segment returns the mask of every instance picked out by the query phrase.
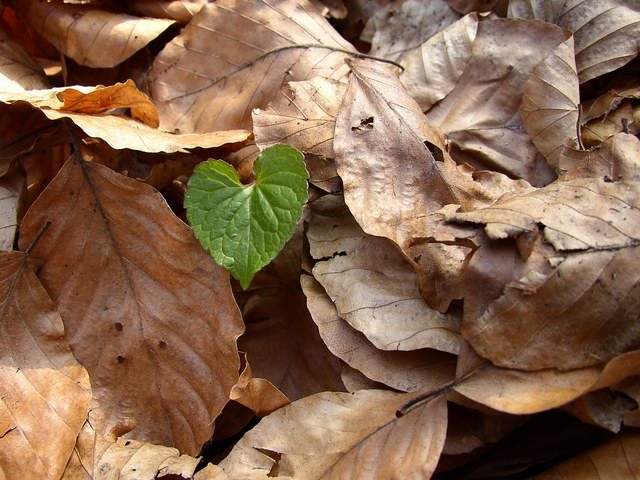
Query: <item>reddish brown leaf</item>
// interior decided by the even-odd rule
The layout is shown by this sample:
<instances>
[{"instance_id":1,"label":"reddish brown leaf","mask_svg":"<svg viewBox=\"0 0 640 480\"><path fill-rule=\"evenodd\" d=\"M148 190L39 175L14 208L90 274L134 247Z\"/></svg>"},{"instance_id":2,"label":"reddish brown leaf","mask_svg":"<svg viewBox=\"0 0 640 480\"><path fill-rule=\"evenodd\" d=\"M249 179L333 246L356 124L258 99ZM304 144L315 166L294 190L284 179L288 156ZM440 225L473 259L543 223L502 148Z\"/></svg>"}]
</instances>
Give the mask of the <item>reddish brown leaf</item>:
<instances>
[{"instance_id":1,"label":"reddish brown leaf","mask_svg":"<svg viewBox=\"0 0 640 480\"><path fill-rule=\"evenodd\" d=\"M230 291L228 276L199 246L188 228L172 214L167 205L151 187L119 175L102 166L88 163L74 155L27 213L22 226L21 245L28 245L42 225L52 223L30 256L46 288L61 310L74 353L88 370L94 386L94 394L104 411L107 432L127 418L133 430L128 436L143 441L178 447L181 451L196 454L212 432L211 422L221 410L238 375L238 360L235 342L242 329L240 316Z\"/></svg>"}]
</instances>

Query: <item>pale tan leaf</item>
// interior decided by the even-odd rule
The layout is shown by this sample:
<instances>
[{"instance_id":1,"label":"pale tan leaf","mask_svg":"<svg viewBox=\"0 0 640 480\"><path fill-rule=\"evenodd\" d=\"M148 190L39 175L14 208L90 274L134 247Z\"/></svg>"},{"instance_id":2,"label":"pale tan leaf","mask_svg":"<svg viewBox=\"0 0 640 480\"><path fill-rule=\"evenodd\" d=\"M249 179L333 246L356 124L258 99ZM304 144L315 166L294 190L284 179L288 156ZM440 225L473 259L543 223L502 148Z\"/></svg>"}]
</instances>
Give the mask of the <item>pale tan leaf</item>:
<instances>
[{"instance_id":1,"label":"pale tan leaf","mask_svg":"<svg viewBox=\"0 0 640 480\"><path fill-rule=\"evenodd\" d=\"M119 13L113 13L84 6L29 0L22 0L18 5L30 26L67 56L82 65L97 68L111 68L123 62L156 38L169 27L174 24L172 20L136 17Z\"/></svg>"},{"instance_id":2,"label":"pale tan leaf","mask_svg":"<svg viewBox=\"0 0 640 480\"><path fill-rule=\"evenodd\" d=\"M554 177L553 171L541 159L538 151L523 128L523 123L519 113L525 86L536 67L570 36L569 32L553 25L530 21L498 19L480 22L472 48L471 57L452 91L443 99L426 112L428 120L445 131L453 146L452 155L459 163L466 161L478 168L500 171L526 180L535 185L548 184Z\"/></svg>"},{"instance_id":3,"label":"pale tan leaf","mask_svg":"<svg viewBox=\"0 0 640 480\"><path fill-rule=\"evenodd\" d=\"M386 387L384 384L374 381L365 376L363 373L343 362L342 365L341 377L348 392L354 392L358 390L377 389L385 389Z\"/></svg>"},{"instance_id":4,"label":"pale tan leaf","mask_svg":"<svg viewBox=\"0 0 640 480\"><path fill-rule=\"evenodd\" d=\"M35 275L27 265L27 256L19 252L0 252L0 360L0 477L7 480L28 478L57 479L61 476L87 414L91 397L91 389L87 372L75 359L66 340L62 320L53 303Z\"/></svg>"},{"instance_id":5,"label":"pale tan leaf","mask_svg":"<svg viewBox=\"0 0 640 480\"><path fill-rule=\"evenodd\" d=\"M238 376L236 340L244 327L230 289L228 276L200 247L189 228L174 215L157 191L142 183L119 175L100 165L87 163L76 154L68 162L27 213L22 224L21 245L28 245L45 222L53 222L30 255L39 272L40 278L61 311L73 351L89 372L96 397L104 411L106 432L128 419L130 438L179 448L182 452L196 454L212 432L212 422L223 407Z\"/></svg>"},{"instance_id":6,"label":"pale tan leaf","mask_svg":"<svg viewBox=\"0 0 640 480\"><path fill-rule=\"evenodd\" d=\"M353 48L339 36L316 9L305 0L253 0L241 2L220 0L202 8L181 34L166 46L156 59L150 74L149 89L161 115L161 125L164 129L186 133L251 127L251 110L258 107L265 108L286 82L305 80L318 76L340 79L349 71L343 61Z\"/></svg>"},{"instance_id":7,"label":"pale tan leaf","mask_svg":"<svg viewBox=\"0 0 640 480\"><path fill-rule=\"evenodd\" d=\"M115 149L129 149L151 153L165 152L170 153L186 149L218 147L226 143L234 143L246 141L252 132L245 130L234 130L201 134L174 135L148 126L135 120L122 116L104 113L115 109L126 108L131 110L133 117L152 125L157 124L157 113L149 98L139 91L131 81L126 83L105 87L85 87L79 86L11 93L0 93L0 101L10 105L25 102L40 110L51 120L69 118L89 136L103 139Z\"/></svg>"},{"instance_id":8,"label":"pale tan leaf","mask_svg":"<svg viewBox=\"0 0 640 480\"><path fill-rule=\"evenodd\" d=\"M325 17L330 17L336 19L346 19L348 12L343 0L311 0L311 4L315 6L321 13Z\"/></svg>"},{"instance_id":9,"label":"pale tan leaf","mask_svg":"<svg viewBox=\"0 0 640 480\"><path fill-rule=\"evenodd\" d=\"M41 68L27 53L21 46L7 38L6 34L0 30L0 90L4 92L20 92L25 90L38 89L44 89L49 87L48 83Z\"/></svg>"},{"instance_id":10,"label":"pale tan leaf","mask_svg":"<svg viewBox=\"0 0 640 480\"><path fill-rule=\"evenodd\" d=\"M315 278L320 282L335 305L339 316L365 335L369 341L381 350L413 350L423 348L432 348L454 354L458 352L459 328L461 317L458 312L443 314L429 307L419 292L418 276L394 245L384 238L370 236L363 232L346 207L341 197L325 196L315 201L311 207L312 212L307 233L311 254L317 261L312 271Z\"/></svg>"},{"instance_id":11,"label":"pale tan leaf","mask_svg":"<svg viewBox=\"0 0 640 480\"><path fill-rule=\"evenodd\" d=\"M13 169L8 173L0 178L0 251L9 251L13 249L16 231L18 224L18 213L21 206L26 188L26 179L24 174L17 169Z\"/></svg>"},{"instance_id":12,"label":"pale tan leaf","mask_svg":"<svg viewBox=\"0 0 640 480\"><path fill-rule=\"evenodd\" d=\"M256 144L262 149L281 143L291 145L304 153L305 159L311 182L328 191L338 191L340 186L334 162L333 144L336 116L346 89L346 84L317 76L311 80L302 82L291 82L281 90L265 110L255 109L252 114Z\"/></svg>"},{"instance_id":13,"label":"pale tan leaf","mask_svg":"<svg viewBox=\"0 0 640 480\"><path fill-rule=\"evenodd\" d=\"M636 134L640 132L640 122L636 122L638 111L632 100L625 99L617 106L613 108L602 117L593 119L584 124L581 130L581 134L582 142L586 148L597 146L613 136L623 132L627 133Z\"/></svg>"},{"instance_id":14,"label":"pale tan leaf","mask_svg":"<svg viewBox=\"0 0 640 480\"><path fill-rule=\"evenodd\" d=\"M629 180L640 181L640 141L635 135L620 133L608 139L597 147L586 151L565 147L560 156L559 163L561 171L565 172L561 179L566 181L581 178L607 178L614 181Z\"/></svg>"},{"instance_id":15,"label":"pale tan leaf","mask_svg":"<svg viewBox=\"0 0 640 480\"><path fill-rule=\"evenodd\" d=\"M431 478L445 440L447 408L445 398L441 396L399 418L395 412L411 395L378 390L363 390L352 394L327 392L299 400L265 418L241 439L220 466L233 478L260 473L265 480L274 467L280 475L309 480L357 478L362 480L399 478L414 479ZM272 459L268 454L277 456L278 460Z\"/></svg>"},{"instance_id":16,"label":"pale tan leaf","mask_svg":"<svg viewBox=\"0 0 640 480\"><path fill-rule=\"evenodd\" d=\"M580 102L577 75L575 65L573 46L573 36L560 45L545 59L535 68L531 76L525 85L520 110L524 126L532 141L545 157L550 165L559 173L559 158L564 145L568 142L577 143L578 106Z\"/></svg>"},{"instance_id":17,"label":"pale tan leaf","mask_svg":"<svg viewBox=\"0 0 640 480\"><path fill-rule=\"evenodd\" d=\"M541 228L545 242L536 255L530 256L516 277L506 285L499 298L474 315L464 315L462 335L482 355L497 365L528 370L555 368L565 370L597 365L640 345L640 328L634 320L638 314L639 276L635 269L627 268L639 261L637 226L640 221L637 185L633 182L613 183L598 179L585 179L553 184L527 194L516 194L485 209L452 215L451 219L484 223L488 236L494 239L512 237Z\"/></svg>"},{"instance_id":18,"label":"pale tan leaf","mask_svg":"<svg viewBox=\"0 0 640 480\"><path fill-rule=\"evenodd\" d=\"M542 473L529 478L537 480L596 480L607 479L634 480L640 477L640 431L628 431L612 438L599 445L564 462Z\"/></svg>"},{"instance_id":19,"label":"pale tan leaf","mask_svg":"<svg viewBox=\"0 0 640 480\"><path fill-rule=\"evenodd\" d=\"M184 25L188 24L195 14L197 14L203 6L209 2L209 0L130 0L127 4L131 11L144 16L158 18L164 18L177 21Z\"/></svg>"},{"instance_id":20,"label":"pale tan leaf","mask_svg":"<svg viewBox=\"0 0 640 480\"><path fill-rule=\"evenodd\" d=\"M418 47L424 42L459 19L460 15L450 8L445 0L433 0L426 3L420 0L404 0L400 2L393 2L384 8L377 10L371 20L375 31L371 41L372 45L369 54L378 57L398 61L405 52Z\"/></svg>"},{"instance_id":21,"label":"pale tan leaf","mask_svg":"<svg viewBox=\"0 0 640 480\"><path fill-rule=\"evenodd\" d=\"M253 411L256 416L263 417L280 408L290 403L289 399L281 392L269 381L261 378L253 378L251 371L251 367L247 361L245 367L241 374L237 384L234 385L230 393L230 399L235 401L245 406Z\"/></svg>"},{"instance_id":22,"label":"pale tan leaf","mask_svg":"<svg viewBox=\"0 0 640 480\"><path fill-rule=\"evenodd\" d=\"M418 103L423 110L428 110L436 103L446 97L455 87L456 82L461 76L472 55L472 47L477 32L478 22L478 15L472 14L464 17L430 38L420 46L404 53L398 61L406 68L400 75L400 80L410 94Z\"/></svg>"},{"instance_id":23,"label":"pale tan leaf","mask_svg":"<svg viewBox=\"0 0 640 480\"><path fill-rule=\"evenodd\" d=\"M359 60L350 62L353 73L337 120L334 144L338 172L343 181L345 200L350 210L364 231L371 235L386 237L398 245L405 256L419 272L421 291L429 305L441 311L446 311L451 301L461 296L457 283L469 248L451 244L429 242L441 217L437 212L446 204L458 204L470 209L492 203L505 191L531 188L524 182L516 182L494 173L482 176L477 182L472 169L463 166L458 168L446 152L443 135L426 120L419 106L406 92L390 67L379 62ZM436 161L426 144L434 146L444 161Z\"/></svg>"},{"instance_id":24,"label":"pale tan leaf","mask_svg":"<svg viewBox=\"0 0 640 480\"><path fill-rule=\"evenodd\" d=\"M509 5L509 17L514 18L536 19L556 24L563 28L573 31L575 40L575 52L578 75L581 83L618 69L637 56L640 39L640 12L634 3L623 0L608 0L600 1L578 0L571 2L560 0L545 1L541 0L510 0Z\"/></svg>"},{"instance_id":25,"label":"pale tan leaf","mask_svg":"<svg viewBox=\"0 0 640 480\"><path fill-rule=\"evenodd\" d=\"M427 349L404 352L400 351L384 351L376 349L361 333L351 327L339 317L335 306L319 282L309 275L303 275L300 280L306 297L309 309L324 341L332 352L350 366L360 371L370 379L401 391L430 390L441 386L452 379L455 361L453 356L445 353Z\"/></svg>"},{"instance_id":26,"label":"pale tan leaf","mask_svg":"<svg viewBox=\"0 0 640 480\"><path fill-rule=\"evenodd\" d=\"M193 480L233 480L225 472L220 466L209 463L206 467L199 471L194 475Z\"/></svg>"}]
</instances>

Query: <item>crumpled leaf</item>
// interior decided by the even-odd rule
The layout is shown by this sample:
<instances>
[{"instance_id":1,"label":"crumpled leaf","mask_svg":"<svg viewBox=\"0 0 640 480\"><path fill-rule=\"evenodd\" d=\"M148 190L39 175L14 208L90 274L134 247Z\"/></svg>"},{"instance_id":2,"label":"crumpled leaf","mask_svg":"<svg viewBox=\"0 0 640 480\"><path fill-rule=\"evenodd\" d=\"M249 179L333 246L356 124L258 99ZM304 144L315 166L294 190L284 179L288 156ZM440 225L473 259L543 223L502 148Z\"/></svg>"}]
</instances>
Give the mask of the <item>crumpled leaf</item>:
<instances>
[{"instance_id":1,"label":"crumpled leaf","mask_svg":"<svg viewBox=\"0 0 640 480\"><path fill-rule=\"evenodd\" d=\"M130 438L179 448L183 453L196 454L212 434L212 422L223 407L238 376L238 358L235 342L244 327L230 289L228 275L212 261L196 242L190 229L176 217L156 191L142 183L119 175L100 165L86 162L75 153L26 214L22 226L20 245L28 245L45 222L52 222L30 255L45 287L60 310L74 355L89 371L95 396L104 411L106 432L116 428Z\"/></svg>"},{"instance_id":2,"label":"crumpled leaf","mask_svg":"<svg viewBox=\"0 0 640 480\"><path fill-rule=\"evenodd\" d=\"M640 477L640 434L636 431L628 431L612 438L594 447L589 450L559 464L540 474L529 478L537 480L579 480L608 478L631 479Z\"/></svg>"},{"instance_id":3,"label":"crumpled leaf","mask_svg":"<svg viewBox=\"0 0 640 480\"><path fill-rule=\"evenodd\" d=\"M455 354L458 350L460 316L458 312L443 314L429 307L419 292L417 275L411 266L388 240L364 233L347 209L341 197L324 196L311 205L312 213L307 234L312 257L317 260L312 272L336 305L338 315L356 329L364 333L369 341L381 350L413 350L423 348L431 348Z\"/></svg>"},{"instance_id":4,"label":"crumpled leaf","mask_svg":"<svg viewBox=\"0 0 640 480\"><path fill-rule=\"evenodd\" d=\"M249 185L242 185L238 173L232 166L221 160L210 160L197 166L189 182L185 202L188 218L196 237L207 251L240 282L242 288L247 289L255 273L272 260L292 236L308 197L307 188L308 176L301 153L288 145L277 145L264 150L255 162L255 182Z\"/></svg>"},{"instance_id":5,"label":"crumpled leaf","mask_svg":"<svg viewBox=\"0 0 640 480\"><path fill-rule=\"evenodd\" d=\"M577 144L579 91L573 48L573 36L560 45L534 69L531 76L525 85L520 110L524 126L532 141L545 157L550 165L559 173L559 159L562 150L567 142Z\"/></svg>"},{"instance_id":6,"label":"crumpled leaf","mask_svg":"<svg viewBox=\"0 0 640 480\"><path fill-rule=\"evenodd\" d=\"M301 284L307 299L308 308L319 329L320 335L332 353L352 367L360 371L370 379L381 383L397 390L409 392L436 389L452 379L455 367L453 356L439 351L426 349L410 351L383 351L375 348L364 335L351 327L339 317L335 306L320 284L311 275L302 275Z\"/></svg>"},{"instance_id":7,"label":"crumpled leaf","mask_svg":"<svg viewBox=\"0 0 640 480\"><path fill-rule=\"evenodd\" d=\"M425 113L429 121L444 130L452 144L452 155L458 163L467 162L479 169L488 169L502 172L518 178L522 178L537 186L546 184L554 179L554 172L541 159L540 154L523 128L523 123L519 113L525 86L537 66L570 37L570 33L556 26L539 22L519 20L498 19L479 22L476 36L472 46L472 54L454 88L447 96Z\"/></svg>"},{"instance_id":8,"label":"crumpled leaf","mask_svg":"<svg viewBox=\"0 0 640 480\"><path fill-rule=\"evenodd\" d=\"M609 138L598 147L586 151L582 150L577 150L567 147L562 151L559 161L560 170L564 172L562 179L566 181L581 178L607 178L614 181L629 180L640 181L640 140L634 135L622 133Z\"/></svg>"},{"instance_id":9,"label":"crumpled leaf","mask_svg":"<svg viewBox=\"0 0 640 480\"><path fill-rule=\"evenodd\" d=\"M255 378L252 374L250 365L247 361L245 367L240 376L238 382L232 389L229 398L245 406L253 411L256 416L263 417L278 409L290 403L289 399L270 382L262 378Z\"/></svg>"},{"instance_id":10,"label":"crumpled leaf","mask_svg":"<svg viewBox=\"0 0 640 480\"><path fill-rule=\"evenodd\" d=\"M343 61L353 49L306 0L252 0L239 3L231 0L221 0L202 8L181 34L166 46L156 58L150 74L149 85L150 93L160 112L162 129L181 132L205 132L235 128L249 128L251 124L251 111L256 107L264 108L275 96L284 82L306 80L318 76L339 79L349 71Z\"/></svg>"},{"instance_id":11,"label":"crumpled leaf","mask_svg":"<svg viewBox=\"0 0 640 480\"><path fill-rule=\"evenodd\" d=\"M157 37L175 22L170 20L151 18L141 18L121 13L113 13L84 6L29 0L24 0L16 4L30 26L51 43L60 51L81 65L97 68L111 68L126 60Z\"/></svg>"},{"instance_id":12,"label":"crumpled leaf","mask_svg":"<svg viewBox=\"0 0 640 480\"><path fill-rule=\"evenodd\" d=\"M41 68L27 53L21 46L7 38L6 34L0 30L0 90L4 92L19 92L34 89L44 89L49 87Z\"/></svg>"},{"instance_id":13,"label":"crumpled leaf","mask_svg":"<svg viewBox=\"0 0 640 480\"><path fill-rule=\"evenodd\" d=\"M304 153L306 166L310 176L309 181L327 191L338 191L341 185L335 169L333 144L336 116L341 104L346 87L344 83L321 77L316 77L308 81L300 82L291 82L283 88L265 110L255 109L252 114L256 144L262 149L281 143L290 145Z\"/></svg>"},{"instance_id":14,"label":"crumpled leaf","mask_svg":"<svg viewBox=\"0 0 640 480\"><path fill-rule=\"evenodd\" d=\"M244 142L252 133L246 130L234 130L204 134L196 134L174 135L125 117L104 113L115 109L126 108L131 110L133 117L146 122L151 125L157 125L157 111L149 99L136 88L132 81L107 87L85 87L77 86L13 93L0 93L0 101L11 105L26 102L39 109L50 119L69 118L91 137L100 138L116 149L129 149L151 153L166 152L170 153L186 149L218 147L226 143Z\"/></svg>"},{"instance_id":15,"label":"crumpled leaf","mask_svg":"<svg viewBox=\"0 0 640 480\"><path fill-rule=\"evenodd\" d=\"M640 12L635 4L622 0L610 0L598 1L578 0L570 3L560 0L545 1L537 0L510 0L509 5L509 17L541 20L558 25L574 32L576 63L580 84L621 67L637 56L640 37Z\"/></svg>"},{"instance_id":16,"label":"crumpled leaf","mask_svg":"<svg viewBox=\"0 0 640 480\"><path fill-rule=\"evenodd\" d=\"M550 245L542 244L539 255L532 255L519 275L507 285L500 297L477 315L464 316L462 335L483 356L500 366L530 370L557 368L563 370L587 367L605 362L618 355L640 346L640 329L634 319L638 316L638 272L627 267L638 261L639 256L637 229L640 219L636 182L609 182L599 179L583 179L558 183L527 193L514 195L487 208L448 216L449 220L478 222L484 224L486 233L493 239L516 237L526 232L534 232L541 225L542 237Z\"/></svg>"},{"instance_id":17,"label":"crumpled leaf","mask_svg":"<svg viewBox=\"0 0 640 480\"><path fill-rule=\"evenodd\" d=\"M70 456L87 414L91 397L91 389L87 372L75 359L66 340L62 320L53 303L27 263L27 255L20 252L0 252L0 356L2 360L0 364L0 476L7 480L28 478L59 479Z\"/></svg>"},{"instance_id":18,"label":"crumpled leaf","mask_svg":"<svg viewBox=\"0 0 640 480\"><path fill-rule=\"evenodd\" d=\"M633 100L623 99L618 106L613 107L600 118L595 118L588 121L583 125L581 132L582 142L586 149L599 145L608 139L622 132L634 134L640 133L640 110Z\"/></svg>"},{"instance_id":19,"label":"crumpled leaf","mask_svg":"<svg viewBox=\"0 0 640 480\"><path fill-rule=\"evenodd\" d=\"M368 53L376 57L397 61L406 51L418 47L424 42L460 18L460 15L450 8L445 0L432 0L426 3L420 0L403 0L399 2L393 2L384 8L378 9L369 21L373 23L373 28L375 32L371 41L371 48Z\"/></svg>"},{"instance_id":20,"label":"crumpled leaf","mask_svg":"<svg viewBox=\"0 0 640 480\"><path fill-rule=\"evenodd\" d=\"M297 401L265 418L241 439L228 456L220 464L227 474L235 478L251 475L251 478L266 478L275 467L279 476L310 479L332 479L355 478L363 480L385 478L430 478L434 471L445 439L446 427L446 399L441 396L399 418L395 412L411 395L378 390L364 390L353 393L341 393L325 392Z\"/></svg>"},{"instance_id":21,"label":"crumpled leaf","mask_svg":"<svg viewBox=\"0 0 640 480\"><path fill-rule=\"evenodd\" d=\"M461 76L472 55L472 49L478 26L478 17L475 13L464 17L434 35L418 47L404 53L399 60L405 68L400 75L400 79L410 95L414 98L423 110L428 110L436 103L446 97L455 87L456 82Z\"/></svg>"}]
</instances>

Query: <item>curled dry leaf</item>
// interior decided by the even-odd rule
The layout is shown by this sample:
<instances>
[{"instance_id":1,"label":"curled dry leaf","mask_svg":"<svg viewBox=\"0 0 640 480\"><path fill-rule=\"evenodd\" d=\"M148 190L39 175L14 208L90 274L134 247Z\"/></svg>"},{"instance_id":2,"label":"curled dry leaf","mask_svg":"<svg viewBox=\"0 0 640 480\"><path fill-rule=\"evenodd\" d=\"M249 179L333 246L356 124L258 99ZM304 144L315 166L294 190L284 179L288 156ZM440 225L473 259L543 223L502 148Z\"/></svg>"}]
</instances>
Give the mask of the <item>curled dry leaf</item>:
<instances>
[{"instance_id":1,"label":"curled dry leaf","mask_svg":"<svg viewBox=\"0 0 640 480\"><path fill-rule=\"evenodd\" d=\"M91 397L91 390L87 371L76 361L66 340L62 320L53 303L27 263L26 254L15 252L0 252L0 357L2 361L0 365L0 476L7 480L30 478L57 479L61 476L87 414Z\"/></svg>"},{"instance_id":2,"label":"curled dry leaf","mask_svg":"<svg viewBox=\"0 0 640 480\"><path fill-rule=\"evenodd\" d=\"M551 368L566 370L601 364L620 354L640 346L640 328L634 320L638 314L639 272L629 267L639 261L637 226L640 222L637 186L635 182L608 182L597 178L558 183L524 194L516 194L484 209L449 216L450 220L483 223L490 239L517 237L526 232L532 232L541 224L544 239L550 246L542 244L539 254L530 256L521 274L506 286L500 297L477 316L464 316L462 334L479 353L497 365L528 370Z\"/></svg>"},{"instance_id":3,"label":"curled dry leaf","mask_svg":"<svg viewBox=\"0 0 640 480\"><path fill-rule=\"evenodd\" d=\"M472 55L472 47L477 33L478 19L477 14L471 14L466 16L434 35L420 46L404 53L399 60L405 68L400 75L400 79L410 95L415 99L423 110L429 110L433 105L447 96L455 87Z\"/></svg>"},{"instance_id":4,"label":"curled dry leaf","mask_svg":"<svg viewBox=\"0 0 640 480\"><path fill-rule=\"evenodd\" d=\"M405 478L409 479L428 478L433 474L445 440L447 409L445 397L441 396L399 418L395 411L412 396L381 390L363 390L353 393L325 392L299 400L265 418L241 439L220 466L233 478L269 478L269 473L275 469L279 475L308 479L333 479L356 478L364 480L384 478Z\"/></svg>"},{"instance_id":5,"label":"curled dry leaf","mask_svg":"<svg viewBox=\"0 0 640 480\"><path fill-rule=\"evenodd\" d=\"M536 67L525 85L520 110L524 126L532 141L544 156L557 173L559 173L559 159L562 150L566 143L577 144L578 118L578 104L580 103L578 82L573 49L573 36L566 41L562 43L545 59Z\"/></svg>"},{"instance_id":6,"label":"curled dry leaf","mask_svg":"<svg viewBox=\"0 0 640 480\"><path fill-rule=\"evenodd\" d=\"M640 433L636 431L628 431L612 438L589 450L559 464L540 474L530 477L533 480L575 480L608 478L633 479L640 477Z\"/></svg>"},{"instance_id":7,"label":"curled dry leaf","mask_svg":"<svg viewBox=\"0 0 640 480\"><path fill-rule=\"evenodd\" d=\"M625 415L634 410L637 410L638 406L636 402L625 395L614 392L610 390L600 390L583 395L564 407L563 410L578 418L583 422L598 426L609 430L614 433L620 432Z\"/></svg>"},{"instance_id":8,"label":"curled dry leaf","mask_svg":"<svg viewBox=\"0 0 640 480\"><path fill-rule=\"evenodd\" d=\"M132 430L129 438L176 447L185 453L196 454L212 432L212 422L223 407L238 376L236 340L244 328L230 289L228 276L198 245L189 228L175 216L157 192L144 184L119 175L100 165L86 162L76 154L70 158L60 172L25 215L20 240L22 246L28 246L44 223L52 223L30 255L46 288L60 309L74 354L90 373L95 396L104 411L105 430ZM120 427L125 421L131 426Z\"/></svg>"},{"instance_id":9,"label":"curled dry leaf","mask_svg":"<svg viewBox=\"0 0 640 480\"><path fill-rule=\"evenodd\" d=\"M378 348L384 350L413 350L423 348L431 348L455 354L458 350L460 316L458 312L443 314L429 307L419 292L417 275L411 266L387 239L368 235L364 233L347 209L341 197L324 196L311 205L312 212L307 233L311 254L317 262L313 268L313 276L319 281L336 306L338 315L356 329L361 332Z\"/></svg>"},{"instance_id":10,"label":"curled dry leaf","mask_svg":"<svg viewBox=\"0 0 640 480\"><path fill-rule=\"evenodd\" d=\"M4 92L19 92L34 89L45 89L49 87L48 83L41 68L24 50L21 46L8 39L5 33L0 31L0 90Z\"/></svg>"},{"instance_id":11,"label":"curled dry leaf","mask_svg":"<svg viewBox=\"0 0 640 480\"><path fill-rule=\"evenodd\" d=\"M538 151L525 131L519 112L525 86L538 64L554 52L558 45L566 41L570 36L569 32L553 25L530 21L498 19L480 22L472 48L472 54L454 88L446 97L426 112L428 120L445 131L453 146L452 155L458 162L466 161L475 166L503 172L526 180L535 185L548 184L554 177L553 171L542 161Z\"/></svg>"},{"instance_id":12,"label":"curled dry leaf","mask_svg":"<svg viewBox=\"0 0 640 480\"><path fill-rule=\"evenodd\" d=\"M290 403L287 397L281 392L269 381L261 378L253 378L251 371L251 367L247 361L245 367L240 375L238 382L232 389L229 398L245 406L254 412L256 416L263 417L278 409Z\"/></svg>"},{"instance_id":13,"label":"curled dry leaf","mask_svg":"<svg viewBox=\"0 0 640 480\"><path fill-rule=\"evenodd\" d=\"M252 132L245 130L234 130L201 134L174 135L151 127L157 126L158 119L156 110L149 98L137 89L131 80L125 83L106 87L85 87L79 86L13 93L0 93L0 101L10 105L25 102L40 110L50 119L68 118L81 128L89 136L103 139L115 149L129 149L151 153L165 152L170 153L186 149L218 147L226 143L245 142ZM130 109L134 118L144 123L121 116L104 114L109 111L123 108Z\"/></svg>"},{"instance_id":14,"label":"curled dry leaf","mask_svg":"<svg viewBox=\"0 0 640 480\"><path fill-rule=\"evenodd\" d=\"M251 112L255 107L265 108L286 81L306 80L318 76L340 79L349 71L343 61L353 49L331 26L307 0L252 0L244 2L221 0L202 8L181 34L166 46L156 58L150 74L149 89L161 115L161 126L167 130L183 132L204 132L235 128L249 128L251 124Z\"/></svg>"},{"instance_id":15,"label":"curled dry leaf","mask_svg":"<svg viewBox=\"0 0 640 480\"><path fill-rule=\"evenodd\" d=\"M111 68L123 62L156 38L169 27L175 23L171 20L151 18L141 18L121 13L113 13L78 5L61 4L57 2L43 2L36 0L25 0L15 3L30 26L52 44L61 52L81 65L97 68Z\"/></svg>"},{"instance_id":16,"label":"curled dry leaf","mask_svg":"<svg viewBox=\"0 0 640 480\"><path fill-rule=\"evenodd\" d=\"M374 25L367 27L372 28L375 32L371 41L371 49L368 54L378 57L397 61L407 51L418 47L428 39L459 19L460 15L450 8L445 0L433 0L426 3L419 0L404 0L400 2L394 2L376 11L374 16L368 21Z\"/></svg>"},{"instance_id":17,"label":"curled dry leaf","mask_svg":"<svg viewBox=\"0 0 640 480\"><path fill-rule=\"evenodd\" d=\"M581 83L620 68L637 56L640 39L640 12L634 3L622 0L609 0L599 1L579 0L569 3L559 0L546 1L540 0L510 0L508 14L512 18L534 19L556 24L563 28L573 31L575 42L575 52L578 75Z\"/></svg>"},{"instance_id":18,"label":"curled dry leaf","mask_svg":"<svg viewBox=\"0 0 640 480\"><path fill-rule=\"evenodd\" d=\"M408 392L433 389L441 386L452 379L455 367L455 361L453 356L445 353L427 349L408 351L383 351L375 348L364 335L351 327L339 317L335 306L319 282L309 275L303 275L300 280L307 299L308 307L324 341L332 352L351 367L357 369L370 379L398 390Z\"/></svg>"},{"instance_id":19,"label":"curled dry leaf","mask_svg":"<svg viewBox=\"0 0 640 480\"><path fill-rule=\"evenodd\" d=\"M281 143L291 145L304 153L306 166L312 183L327 191L336 191L340 189L340 183L334 164L333 142L336 118L346 87L344 83L321 77L316 77L308 81L300 82L291 82L283 88L265 110L254 109L252 116L256 144L262 149Z\"/></svg>"},{"instance_id":20,"label":"curled dry leaf","mask_svg":"<svg viewBox=\"0 0 640 480\"><path fill-rule=\"evenodd\" d=\"M599 146L589 150L576 150L570 147L565 147L560 155L559 164L561 171L565 172L561 179L567 181L581 178L608 178L614 181L629 180L640 181L640 141L635 135L620 133L608 139Z\"/></svg>"},{"instance_id":21,"label":"curled dry leaf","mask_svg":"<svg viewBox=\"0 0 640 480\"><path fill-rule=\"evenodd\" d=\"M613 136L623 132L634 134L640 133L640 110L633 100L624 99L618 106L607 112L601 118L595 118L587 122L581 129L581 136L583 145L587 148L597 146Z\"/></svg>"}]
</instances>

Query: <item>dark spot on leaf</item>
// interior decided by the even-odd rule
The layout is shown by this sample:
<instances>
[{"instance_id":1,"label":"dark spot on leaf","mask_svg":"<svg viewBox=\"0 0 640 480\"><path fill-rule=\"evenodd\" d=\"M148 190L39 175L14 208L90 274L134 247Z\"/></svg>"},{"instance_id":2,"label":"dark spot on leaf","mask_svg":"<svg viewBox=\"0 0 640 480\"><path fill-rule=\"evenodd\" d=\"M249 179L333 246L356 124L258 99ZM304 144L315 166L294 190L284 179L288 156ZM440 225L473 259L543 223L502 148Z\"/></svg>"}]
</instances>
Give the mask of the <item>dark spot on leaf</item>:
<instances>
[{"instance_id":1,"label":"dark spot on leaf","mask_svg":"<svg viewBox=\"0 0 640 480\"><path fill-rule=\"evenodd\" d=\"M167 347L167 345L165 341L161 340L158 344L159 348L163 349Z\"/></svg>"},{"instance_id":2,"label":"dark spot on leaf","mask_svg":"<svg viewBox=\"0 0 640 480\"><path fill-rule=\"evenodd\" d=\"M123 331L123 324L119 322L116 322L115 325L116 330L119 331Z\"/></svg>"},{"instance_id":3,"label":"dark spot on leaf","mask_svg":"<svg viewBox=\"0 0 640 480\"><path fill-rule=\"evenodd\" d=\"M123 356L119 355L117 357L117 361L120 365L121 364L125 361L125 358Z\"/></svg>"}]
</instances>

